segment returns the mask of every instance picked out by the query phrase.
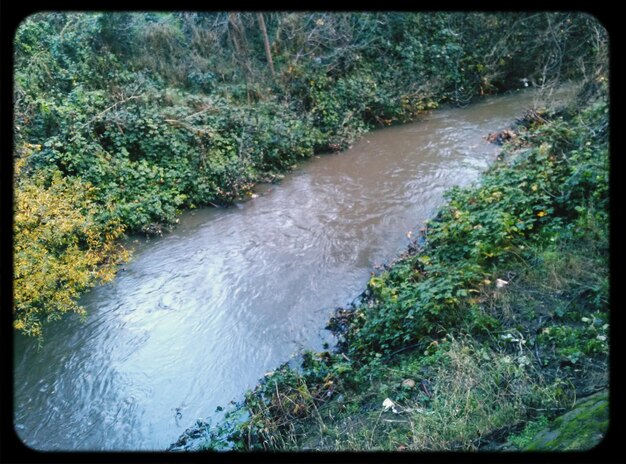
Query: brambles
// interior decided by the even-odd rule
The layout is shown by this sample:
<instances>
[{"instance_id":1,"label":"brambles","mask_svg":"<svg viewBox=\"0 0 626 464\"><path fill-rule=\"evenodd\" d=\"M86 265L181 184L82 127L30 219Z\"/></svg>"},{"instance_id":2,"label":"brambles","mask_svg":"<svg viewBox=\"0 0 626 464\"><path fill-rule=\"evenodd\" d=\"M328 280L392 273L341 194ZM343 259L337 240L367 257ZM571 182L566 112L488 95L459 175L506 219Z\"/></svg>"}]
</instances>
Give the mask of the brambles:
<instances>
[{"instance_id":1,"label":"brambles","mask_svg":"<svg viewBox=\"0 0 626 464\"><path fill-rule=\"evenodd\" d=\"M125 232L158 233L184 209L211 204L228 204L251 195L255 182L280 179L280 173L317 152L342 150L362 133L374 127L409 121L447 101L464 106L474 96L520 87L527 78L542 86L560 79L583 79L586 99L601 93L606 85L606 31L592 18L583 14L389 13L264 13L262 30L256 13L38 13L26 19L15 32L15 137L14 326L26 334L42 337L45 322L71 312L83 313L75 301L81 291L113 276L116 264L128 256L115 242ZM486 336L502 328L506 321L482 310L482 302L496 280L511 260L530 259L520 247L545 243L555 237L593 235L598 245L606 242L608 163L598 152L606 135L605 106L599 101L595 112L584 113L580 126L572 127L567 120L546 123L546 114L530 113L527 128L541 135L514 137L518 145L535 144L515 166L497 166L482 187L450 193L450 203L428 229L429 250L406 258L370 282L371 300L357 311L346 334L347 353L327 364L314 364L315 384L293 384L290 389L308 388L311 398L279 390L279 399L291 398L293 409L282 409L304 421L319 404L316 395L332 391L331 399L369 383L369 376L399 352L429 352L424 363L437 363L438 343L455 324ZM572 335L565 331L546 338L565 359L580 358L575 345L588 342L587 332ZM608 285L599 280L579 296L582 301L592 298L598 311L603 311ZM601 354L606 347L595 342L580 351L582 357ZM338 409L359 410L363 405L348 401ZM589 138L585 127L594 127L595 137ZM531 137L544 137L543 146Z\"/></svg>"},{"instance_id":2,"label":"brambles","mask_svg":"<svg viewBox=\"0 0 626 464\"><path fill-rule=\"evenodd\" d=\"M373 127L408 121L448 100L462 104L473 96L521 85L515 81L521 64L507 58L521 43L502 39L505 29L513 38L529 40L528 29L549 28L532 42L535 56L522 55L534 63L554 49L562 52L578 37L597 26L585 15L427 14L357 13L267 14L265 34L259 34L258 19L253 13L108 13L102 14L40 13L27 18L19 27L15 38L16 56L15 79L16 139L43 147L28 163L35 170L59 169L65 176L80 177L94 185L97 204L114 204L112 215L133 231L151 231L172 223L179 210L212 203L229 203L246 193L246 186L289 169L296 161L321 151L337 151L346 147L360 134ZM581 63L593 60L586 48L573 63L566 54L558 70L562 78L577 77ZM275 62L276 76L267 75L268 36L273 38L269 52ZM555 44L547 32L567 23ZM600 47L603 35L598 32L596 41Z\"/></svg>"}]
</instances>

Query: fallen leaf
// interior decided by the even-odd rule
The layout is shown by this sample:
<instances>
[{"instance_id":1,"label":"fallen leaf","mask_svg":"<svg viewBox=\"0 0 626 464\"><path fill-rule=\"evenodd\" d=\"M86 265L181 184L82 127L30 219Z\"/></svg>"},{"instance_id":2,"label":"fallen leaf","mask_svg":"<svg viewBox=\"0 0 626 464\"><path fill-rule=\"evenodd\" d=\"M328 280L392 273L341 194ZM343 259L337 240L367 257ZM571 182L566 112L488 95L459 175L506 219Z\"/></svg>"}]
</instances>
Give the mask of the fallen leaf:
<instances>
[{"instance_id":1,"label":"fallen leaf","mask_svg":"<svg viewBox=\"0 0 626 464\"><path fill-rule=\"evenodd\" d=\"M383 402L383 410L385 411L389 411L387 410L391 409L393 413L397 414L400 412L396 409L396 405L390 398L386 398Z\"/></svg>"},{"instance_id":2,"label":"fallen leaf","mask_svg":"<svg viewBox=\"0 0 626 464\"><path fill-rule=\"evenodd\" d=\"M402 381L402 386L405 387L410 388L414 388L416 384L416 382L412 379L406 379Z\"/></svg>"}]
</instances>

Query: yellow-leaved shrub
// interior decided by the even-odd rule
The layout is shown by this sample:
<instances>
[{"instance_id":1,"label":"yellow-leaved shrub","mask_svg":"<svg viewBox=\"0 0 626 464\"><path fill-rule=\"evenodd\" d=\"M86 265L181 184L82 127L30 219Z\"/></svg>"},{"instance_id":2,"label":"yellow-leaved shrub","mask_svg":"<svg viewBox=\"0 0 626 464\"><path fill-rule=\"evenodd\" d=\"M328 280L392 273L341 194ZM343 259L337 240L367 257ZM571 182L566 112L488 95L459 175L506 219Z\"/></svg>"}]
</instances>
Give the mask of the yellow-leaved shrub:
<instances>
[{"instance_id":1,"label":"yellow-leaved shrub","mask_svg":"<svg viewBox=\"0 0 626 464\"><path fill-rule=\"evenodd\" d=\"M116 241L123 234L123 226L118 222L112 220L104 224L95 219L97 208L93 201L94 187L78 178L64 177L58 170L46 178L38 173L26 175L22 172L30 155L38 146L26 144L18 150L19 156L15 162L14 185L14 300L13 311L15 328L28 335L41 337L43 324L47 321L58 319L65 313L74 312L82 315L86 312L76 301L81 292L99 282L107 281L113 278L117 265L128 258L128 252Z\"/></svg>"}]
</instances>

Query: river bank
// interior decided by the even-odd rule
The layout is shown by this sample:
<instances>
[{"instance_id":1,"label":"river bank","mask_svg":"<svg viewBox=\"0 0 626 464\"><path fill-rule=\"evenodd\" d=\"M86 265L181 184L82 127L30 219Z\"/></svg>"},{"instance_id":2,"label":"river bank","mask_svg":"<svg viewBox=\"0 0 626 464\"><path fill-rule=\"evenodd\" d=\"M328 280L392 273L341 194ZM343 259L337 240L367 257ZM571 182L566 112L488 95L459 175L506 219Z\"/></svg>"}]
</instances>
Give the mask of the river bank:
<instances>
[{"instance_id":1,"label":"river bank","mask_svg":"<svg viewBox=\"0 0 626 464\"><path fill-rule=\"evenodd\" d=\"M481 179L480 185L449 191L448 202L428 225L423 245L416 243L411 251L369 281L368 296L353 310L341 312L341 341L335 351L307 352L301 366L285 366L268 374L239 407L227 413L226 420L207 431L209 438L201 447L208 449L269 450L380 450L395 451L488 449L507 440L523 448L522 436L543 424L564 422L555 419L577 404L577 399L608 385L608 110L605 96L581 110L575 106L554 116L524 121L502 152L498 161ZM578 450L597 445L598 434L586 434L593 439L575 444ZM550 449L548 440L542 440L536 449Z\"/></svg>"},{"instance_id":2,"label":"river bank","mask_svg":"<svg viewBox=\"0 0 626 464\"><path fill-rule=\"evenodd\" d=\"M549 90L572 78L592 94L608 82L608 34L599 21L586 13L311 12L198 12L59 12L33 13L14 31L14 167L13 278L14 418L15 431L27 446L41 451L161 450L198 417L219 418L210 412L253 387L264 373L275 382L277 365L306 348L317 354L326 351L323 327L334 308L358 296L369 280L369 297L346 325L346 351L306 357L309 384L298 383L293 398L288 378L276 392L279 406L295 403L277 427L292 427L284 418L305 419L319 404L307 397L307 384L327 401L366 391L359 386L374 382L388 358L445 345L443 332L460 321L486 336L497 326L475 302L476 279L495 285L489 274L503 243L543 227L569 207L549 209L551 195L567 204L553 183L535 178L530 203L505 203L516 212L500 209L476 220L466 209L452 212L453 226L440 234L442 242L463 243L449 254L481 261L450 270L435 252L416 250L374 277L369 272L399 253L418 235L430 251L437 236L417 230L441 205L443 192L453 185L468 186L496 155L482 137L519 114L524 92L505 93L531 84ZM581 353L602 353L602 342L577 351L567 344L580 337L567 331L553 335L577 370ZM263 434L274 434L274 424L261 403L248 419ZM591 293L575 288L560 312L567 313L583 297L604 294L602 284ZM401 378L407 393L420 386L429 398L430 379ZM507 196L495 186L493 193L467 203L499 205ZM125 234L150 235L149 245L138 243L130 260ZM596 181L591 179L572 172L562 191ZM386 388L385 408L400 411L394 389ZM267 196L252 188L285 177ZM498 290L519 280L498 275ZM545 135L548 140L570 138L570 131ZM336 355L348 364L321 365ZM495 141L516 138L508 132L494 137ZM249 446L268 447L263 436ZM315 376L332 365L339 371ZM449 103L457 107L430 112ZM326 151L340 155L316 158ZM350 409L362 412L353 399Z\"/></svg>"},{"instance_id":3,"label":"river bank","mask_svg":"<svg viewBox=\"0 0 626 464\"><path fill-rule=\"evenodd\" d=\"M426 13L282 13L255 14L250 12L121 13L41 12L24 19L15 33L14 114L15 204L13 328L42 341L48 322L86 311L76 301L85 290L113 279L119 264L129 259L119 240L127 233L157 234L176 222L180 212L208 205L230 204L251 194L253 184L278 178L315 153L340 151L368 130L413 120L445 102L466 106L474 96L500 93L540 79L543 83L574 79L591 79L605 56L606 32L595 18L583 13L510 14L430 12ZM541 64L559 57L554 67Z\"/></svg>"},{"instance_id":4,"label":"river bank","mask_svg":"<svg viewBox=\"0 0 626 464\"><path fill-rule=\"evenodd\" d=\"M242 397L265 374L305 349L320 351L335 342L325 327L335 307L349 303L363 291L374 267L391 259L406 248L425 220L432 217L443 201L443 192L455 184L467 185L494 161L498 147L485 141L487 132L506 128L536 100L532 90L482 98L466 108L445 107L426 115L418 122L384 128L366 134L349 150L302 163L279 183L257 190L258 197L229 208L202 208L182 214L174 231L135 243L133 257L113 281L83 295L80 302L88 312L83 320L74 316L51 324L41 347L26 337L15 337L15 423L21 438L32 448L57 450L164 449L199 418L219 420L214 410Z\"/></svg>"}]
</instances>

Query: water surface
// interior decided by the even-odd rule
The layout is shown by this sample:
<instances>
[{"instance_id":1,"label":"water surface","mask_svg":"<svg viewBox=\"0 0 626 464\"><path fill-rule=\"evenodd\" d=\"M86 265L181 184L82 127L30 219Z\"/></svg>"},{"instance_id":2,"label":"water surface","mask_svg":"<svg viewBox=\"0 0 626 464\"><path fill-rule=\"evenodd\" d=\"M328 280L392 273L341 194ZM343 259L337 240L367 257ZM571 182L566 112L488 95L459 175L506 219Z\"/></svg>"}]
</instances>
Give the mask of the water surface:
<instances>
[{"instance_id":1,"label":"water surface","mask_svg":"<svg viewBox=\"0 0 626 464\"><path fill-rule=\"evenodd\" d=\"M533 95L527 92L481 100L469 107L437 110L416 123L378 130L365 135L352 148L339 154L316 157L290 174L279 184L259 188L260 197L227 209L208 208L185 213L173 233L138 244L133 259L113 282L88 292L81 300L89 312L86 321L70 318L50 326L42 349L18 334L15 341L15 427L25 444L39 450L163 450L199 418L211 418L217 406L236 400L262 376L305 348L319 350L330 335L323 329L333 309L351 302L364 288L374 265L389 260L408 245L407 232L417 230L441 205L443 192L452 186L469 184L493 161L498 148L485 142L486 133L506 128L532 104Z\"/></svg>"}]
</instances>

